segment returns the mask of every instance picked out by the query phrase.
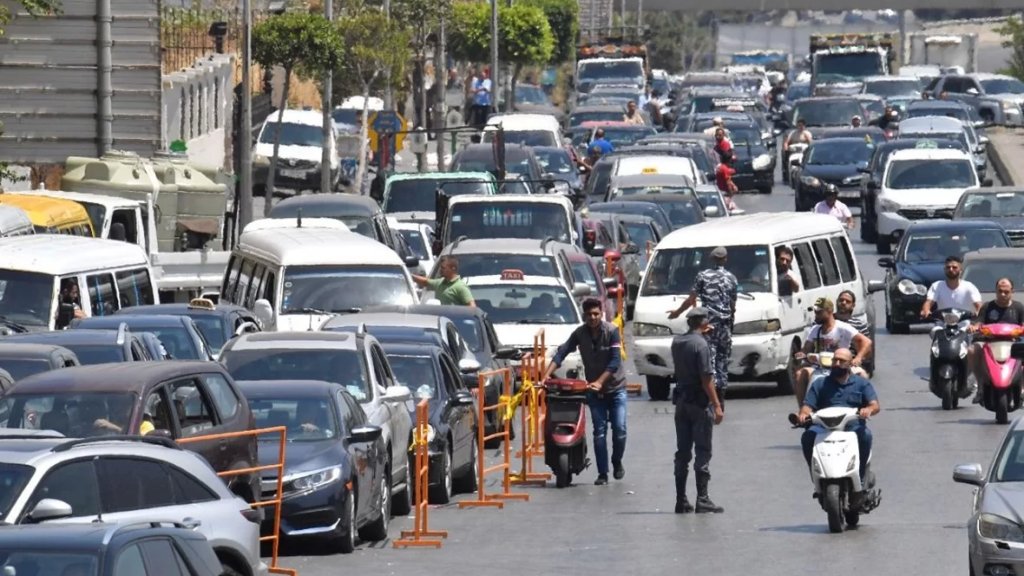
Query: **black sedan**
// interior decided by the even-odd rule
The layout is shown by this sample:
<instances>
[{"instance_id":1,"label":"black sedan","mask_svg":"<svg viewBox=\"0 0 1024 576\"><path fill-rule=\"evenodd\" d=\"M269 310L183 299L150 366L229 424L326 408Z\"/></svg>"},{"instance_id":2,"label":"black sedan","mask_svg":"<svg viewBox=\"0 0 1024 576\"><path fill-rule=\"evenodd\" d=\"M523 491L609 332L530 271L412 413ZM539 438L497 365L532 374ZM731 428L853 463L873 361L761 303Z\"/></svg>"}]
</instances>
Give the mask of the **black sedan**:
<instances>
[{"instance_id":1,"label":"black sedan","mask_svg":"<svg viewBox=\"0 0 1024 576\"><path fill-rule=\"evenodd\" d=\"M118 329L123 322L134 332L150 332L156 335L172 359L187 360L214 360L212 352L204 337L194 321L187 316L138 315L94 317L73 320L70 326L71 329L105 330Z\"/></svg>"},{"instance_id":2,"label":"black sedan","mask_svg":"<svg viewBox=\"0 0 1024 576\"><path fill-rule=\"evenodd\" d=\"M873 153L874 143L862 138L833 138L813 142L805 152L799 165L794 171L793 185L795 194L795 210L800 211L810 211L823 198L827 185L833 185L838 189L840 201L848 205L860 205L860 184L862 177L861 171L867 167Z\"/></svg>"},{"instance_id":3,"label":"black sedan","mask_svg":"<svg viewBox=\"0 0 1024 576\"><path fill-rule=\"evenodd\" d=\"M390 480L387 475L387 454L380 427L369 425L361 405L339 384L317 381L270 381L237 381L248 402L255 419L255 428L286 427L287 435L281 516L281 535L288 537L317 537L326 539L343 553L353 552L357 531L361 539L376 541L385 540L391 515ZM277 463L279 437L274 434L260 435L259 456L261 466ZM262 472L261 483L264 498L273 498L277 487L277 472L271 470ZM273 530L272 518L269 514L262 531Z\"/></svg>"},{"instance_id":4,"label":"black sedan","mask_svg":"<svg viewBox=\"0 0 1024 576\"><path fill-rule=\"evenodd\" d=\"M465 387L449 354L438 346L407 344L385 344L384 349L397 381L413 390L416 403L427 398L429 405L428 447L430 460L429 501L434 504L447 504L455 491L471 492L477 489L477 417L474 398L469 389ZM416 416L415 403L409 412L415 424Z\"/></svg>"},{"instance_id":5,"label":"black sedan","mask_svg":"<svg viewBox=\"0 0 1024 576\"><path fill-rule=\"evenodd\" d=\"M931 284L944 278L944 260L951 255L963 257L965 253L992 247L1010 247L1010 241L1004 229L994 222L981 220L962 221L952 220L934 220L914 222L903 235L893 255L880 258L877 263L885 269L885 300L886 328L890 333L899 334L909 333L910 324L922 322L919 314L929 288Z\"/></svg>"}]
</instances>

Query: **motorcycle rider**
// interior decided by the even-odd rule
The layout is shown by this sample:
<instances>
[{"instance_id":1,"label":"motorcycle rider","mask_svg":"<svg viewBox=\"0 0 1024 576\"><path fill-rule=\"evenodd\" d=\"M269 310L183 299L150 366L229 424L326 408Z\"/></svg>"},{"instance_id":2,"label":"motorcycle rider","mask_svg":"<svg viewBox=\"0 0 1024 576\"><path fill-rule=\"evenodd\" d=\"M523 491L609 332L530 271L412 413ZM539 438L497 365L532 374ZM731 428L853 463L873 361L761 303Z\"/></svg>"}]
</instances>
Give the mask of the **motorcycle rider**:
<instances>
[{"instance_id":1,"label":"motorcycle rider","mask_svg":"<svg viewBox=\"0 0 1024 576\"><path fill-rule=\"evenodd\" d=\"M898 112L890 105L886 105L884 113L869 122L869 126L876 126L884 130L888 130L898 123Z\"/></svg>"},{"instance_id":2,"label":"motorcycle rider","mask_svg":"<svg viewBox=\"0 0 1024 576\"><path fill-rule=\"evenodd\" d=\"M946 279L934 282L928 289L925 301L920 312L920 318L925 319L930 318L934 307L937 310L955 309L973 312L976 316L980 311L982 303L980 293L976 286L969 281L961 279L962 265L962 258L952 255L945 258L945 273Z\"/></svg>"},{"instance_id":3,"label":"motorcycle rider","mask_svg":"<svg viewBox=\"0 0 1024 576\"><path fill-rule=\"evenodd\" d=\"M1010 279L1003 277L996 282L996 298L984 305L976 321L969 326L968 331L975 334L982 325L1002 323L1009 324L1024 325L1024 304L1013 299L1013 284ZM972 386L976 391L973 403L978 404L981 400L981 391L977 384L977 376L978 360L981 356L983 344L975 341L968 349L968 378Z\"/></svg>"},{"instance_id":4,"label":"motorcycle rider","mask_svg":"<svg viewBox=\"0 0 1024 576\"><path fill-rule=\"evenodd\" d=\"M860 458L860 476L863 484L872 444L872 435L866 424L867 419L881 411L876 391L870 381L851 372L852 362L852 352L846 348L839 348L834 353L833 364L829 375L815 382L801 404L800 413L794 417L801 424L808 423L812 413L828 407L846 407L858 409L860 420L850 427L857 435ZM815 440L820 433L824 431L820 426L812 425L801 436L801 443L805 459L810 469ZM857 506L865 493L860 492L851 495L851 505Z\"/></svg>"},{"instance_id":5,"label":"motorcycle rider","mask_svg":"<svg viewBox=\"0 0 1024 576\"><path fill-rule=\"evenodd\" d=\"M815 324L807 334L802 350L794 355L795 360L803 360L809 353L834 352L840 349L856 348L857 354L852 359L851 368L856 375L866 378L866 374L861 367L864 357L870 354L873 342L852 326L835 318L833 301L828 298L823 297L817 299L814 304ZM811 378L816 368L812 366L804 366L796 372L795 393L798 404L803 404Z\"/></svg>"},{"instance_id":6,"label":"motorcycle rider","mask_svg":"<svg viewBox=\"0 0 1024 576\"><path fill-rule=\"evenodd\" d=\"M788 151L790 144L793 143L811 144L813 140L813 136L807 128L805 119L799 118L796 123L797 127L786 136L783 145L783 149Z\"/></svg>"}]
</instances>

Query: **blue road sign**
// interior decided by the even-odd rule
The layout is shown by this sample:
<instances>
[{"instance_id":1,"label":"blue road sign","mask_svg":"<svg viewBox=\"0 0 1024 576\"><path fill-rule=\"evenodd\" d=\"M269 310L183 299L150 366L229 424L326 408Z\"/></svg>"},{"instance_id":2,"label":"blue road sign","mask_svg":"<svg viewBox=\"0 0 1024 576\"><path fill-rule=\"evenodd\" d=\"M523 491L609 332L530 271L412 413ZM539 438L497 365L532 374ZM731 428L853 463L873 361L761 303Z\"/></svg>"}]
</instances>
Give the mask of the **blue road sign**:
<instances>
[{"instance_id":1,"label":"blue road sign","mask_svg":"<svg viewBox=\"0 0 1024 576\"><path fill-rule=\"evenodd\" d=\"M403 130L403 124L399 115L396 112L383 110L376 113L375 117L372 123L373 130L379 133L387 132L392 133Z\"/></svg>"}]
</instances>

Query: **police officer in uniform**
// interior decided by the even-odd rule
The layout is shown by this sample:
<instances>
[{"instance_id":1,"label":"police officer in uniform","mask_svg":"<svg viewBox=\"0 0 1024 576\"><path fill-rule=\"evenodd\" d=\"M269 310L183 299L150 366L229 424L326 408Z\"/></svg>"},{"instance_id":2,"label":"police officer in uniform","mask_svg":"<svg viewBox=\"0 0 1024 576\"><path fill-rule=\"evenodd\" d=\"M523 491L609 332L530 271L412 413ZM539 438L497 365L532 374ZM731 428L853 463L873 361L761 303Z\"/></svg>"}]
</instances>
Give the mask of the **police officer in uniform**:
<instances>
[{"instance_id":1,"label":"police officer in uniform","mask_svg":"<svg viewBox=\"0 0 1024 576\"><path fill-rule=\"evenodd\" d=\"M712 266L698 273L691 293L678 308L667 313L670 319L676 318L686 310L695 305L698 299L706 310L710 329L704 334L711 348L715 370L715 383L718 395L724 407L724 392L728 384L728 365L731 354L731 340L737 295L738 282L735 276L724 267L728 256L726 248L721 246L710 251Z\"/></svg>"},{"instance_id":2,"label":"police officer in uniform","mask_svg":"<svg viewBox=\"0 0 1024 576\"><path fill-rule=\"evenodd\" d=\"M695 307L687 315L688 333L674 337L670 348L675 368L676 384L673 397L675 405L675 424L677 443L674 465L676 492L675 513L721 513L725 509L714 504L708 496L708 486L710 478L709 465L712 454L712 435L713 425L722 423L724 415L714 382L714 369L710 347L704 335L710 328L708 321L708 311L702 307ZM686 490L690 462L693 455L697 489L696 509L687 499Z\"/></svg>"}]
</instances>

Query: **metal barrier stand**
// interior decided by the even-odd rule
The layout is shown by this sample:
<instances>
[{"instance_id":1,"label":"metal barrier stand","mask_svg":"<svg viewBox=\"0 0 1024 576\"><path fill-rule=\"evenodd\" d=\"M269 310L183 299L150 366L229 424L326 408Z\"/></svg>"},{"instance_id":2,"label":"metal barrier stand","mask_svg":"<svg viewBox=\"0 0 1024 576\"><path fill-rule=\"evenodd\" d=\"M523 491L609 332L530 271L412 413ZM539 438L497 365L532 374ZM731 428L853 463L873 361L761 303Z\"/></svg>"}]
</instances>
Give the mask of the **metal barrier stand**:
<instances>
[{"instance_id":1,"label":"metal barrier stand","mask_svg":"<svg viewBox=\"0 0 1024 576\"><path fill-rule=\"evenodd\" d=\"M414 489L414 493L416 504L414 510L414 530L401 531L402 537L392 543L395 548L420 547L440 548L443 544L438 538L447 538L447 531L433 530L428 529L429 489L429 449L427 440L429 427L429 400L423 399L416 406L416 425L414 431L415 464L416 474Z\"/></svg>"},{"instance_id":2,"label":"metal barrier stand","mask_svg":"<svg viewBox=\"0 0 1024 576\"><path fill-rule=\"evenodd\" d=\"M478 461L478 496L476 500L462 501L458 503L460 509L468 507L487 506L503 508L504 504L503 500L529 500L529 495L511 493L510 455L511 417L508 412L512 403L511 388L511 368L504 368L499 370L483 371L478 374L478 385L474 392L476 393L478 410L478 432L477 439ZM503 393L497 404L487 406L484 392L486 379L497 374L502 375L504 382ZM485 467L485 442L494 439L501 439L503 448L503 462L492 467ZM503 492L498 494L486 494L485 475L496 471L501 471ZM502 431L489 435L485 435L486 417L487 413L495 411L501 415L504 424Z\"/></svg>"},{"instance_id":3,"label":"metal barrier stand","mask_svg":"<svg viewBox=\"0 0 1024 576\"><path fill-rule=\"evenodd\" d=\"M545 393L542 384L546 363L545 331L541 329L534 337L533 352L524 358L522 366L523 383L520 393L525 399L525 408L521 413L521 448L517 455L521 457L522 464L519 472L512 475L512 483L519 485L544 485L551 477L550 473L533 471L533 457L544 455L544 440L543 435L546 412L540 410Z\"/></svg>"},{"instance_id":4,"label":"metal barrier stand","mask_svg":"<svg viewBox=\"0 0 1024 576\"><path fill-rule=\"evenodd\" d=\"M286 440L287 429L283 426L274 427L177 439L179 445L212 440L221 440L249 436L257 437L262 434L279 434L279 447L277 463L234 470L230 470L217 473L219 477L224 478L252 474L258 474L263 471L272 470L277 471L276 496L271 500L259 500L262 494L252 496L257 500L250 505L254 508L261 508L274 505L273 535L260 537L259 542L272 541L271 563L268 569L270 573L298 576L298 572L294 569L282 568L277 565L279 554L281 507L282 498Z\"/></svg>"},{"instance_id":5,"label":"metal barrier stand","mask_svg":"<svg viewBox=\"0 0 1024 576\"><path fill-rule=\"evenodd\" d=\"M627 289L625 274L621 267L614 262L612 258L609 257L605 259L605 269L606 277L616 276L619 281L619 286L616 292L616 316L613 322L619 329L622 354L623 361L626 359L626 343L624 327L625 323L625 298L624 294ZM642 384L634 382L633 383L627 382L625 386L627 394L631 394L640 395L642 391ZM648 258L650 255L650 242L648 242Z\"/></svg>"}]
</instances>

